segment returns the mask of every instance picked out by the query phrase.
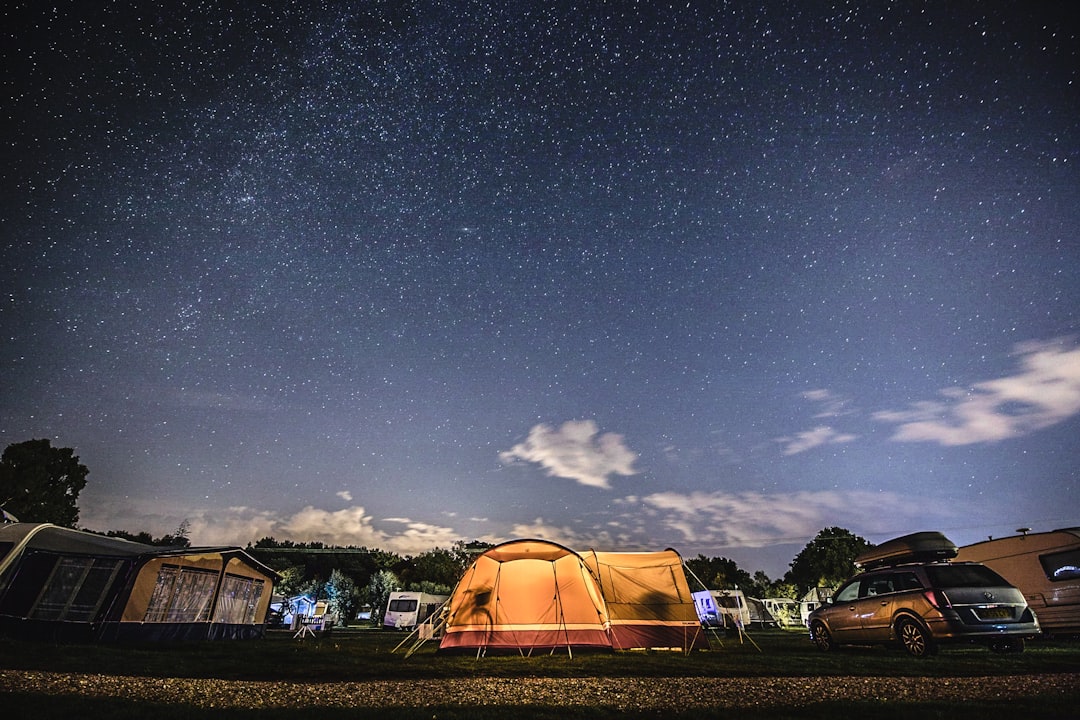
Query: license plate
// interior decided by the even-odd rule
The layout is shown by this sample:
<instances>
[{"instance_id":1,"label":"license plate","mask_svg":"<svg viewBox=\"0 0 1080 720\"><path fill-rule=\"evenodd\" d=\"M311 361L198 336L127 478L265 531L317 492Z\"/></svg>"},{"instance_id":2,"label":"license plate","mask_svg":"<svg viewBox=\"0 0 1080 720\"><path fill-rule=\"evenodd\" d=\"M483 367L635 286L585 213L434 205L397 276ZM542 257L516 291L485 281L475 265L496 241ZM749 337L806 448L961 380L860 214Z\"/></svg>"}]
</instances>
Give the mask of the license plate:
<instances>
[{"instance_id":1,"label":"license plate","mask_svg":"<svg viewBox=\"0 0 1080 720\"><path fill-rule=\"evenodd\" d=\"M990 620L1011 619L1013 614L1011 609L1002 607L1003 608L989 608L981 609L977 611L980 618L984 620Z\"/></svg>"}]
</instances>

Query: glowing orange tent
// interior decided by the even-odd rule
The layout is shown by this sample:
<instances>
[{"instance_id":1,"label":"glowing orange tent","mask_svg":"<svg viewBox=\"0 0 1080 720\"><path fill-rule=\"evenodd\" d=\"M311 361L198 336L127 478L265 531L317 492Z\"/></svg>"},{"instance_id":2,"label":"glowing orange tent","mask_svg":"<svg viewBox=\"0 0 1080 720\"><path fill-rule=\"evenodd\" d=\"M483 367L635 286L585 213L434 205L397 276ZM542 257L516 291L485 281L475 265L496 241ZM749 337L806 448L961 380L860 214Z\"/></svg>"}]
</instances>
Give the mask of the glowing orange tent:
<instances>
[{"instance_id":1,"label":"glowing orange tent","mask_svg":"<svg viewBox=\"0 0 1080 720\"><path fill-rule=\"evenodd\" d=\"M611 648L604 602L594 579L578 554L562 546L542 540L517 540L498 545L481 554L468 569L447 603L448 614L440 649L513 650L528 652L536 649L573 648Z\"/></svg>"},{"instance_id":2,"label":"glowing orange tent","mask_svg":"<svg viewBox=\"0 0 1080 720\"><path fill-rule=\"evenodd\" d=\"M565 547L545 540L515 540L490 548L472 563L450 597L440 650L515 651L526 654L536 650L572 649L707 648L678 554L670 550L663 553L588 553L583 556Z\"/></svg>"},{"instance_id":3,"label":"glowing orange tent","mask_svg":"<svg viewBox=\"0 0 1080 720\"><path fill-rule=\"evenodd\" d=\"M681 556L673 549L660 552L619 553L590 551L582 554L586 565L597 580L608 611L612 646L617 649L659 648L708 649L708 642L703 633L683 567Z\"/></svg>"}]
</instances>

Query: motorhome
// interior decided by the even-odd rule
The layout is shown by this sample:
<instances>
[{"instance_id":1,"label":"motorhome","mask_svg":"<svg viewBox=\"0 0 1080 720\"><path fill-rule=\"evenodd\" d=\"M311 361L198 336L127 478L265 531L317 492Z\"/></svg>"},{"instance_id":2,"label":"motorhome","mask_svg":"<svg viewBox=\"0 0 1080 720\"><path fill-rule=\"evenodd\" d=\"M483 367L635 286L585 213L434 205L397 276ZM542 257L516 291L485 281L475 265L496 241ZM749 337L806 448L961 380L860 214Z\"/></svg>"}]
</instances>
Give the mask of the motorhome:
<instances>
[{"instance_id":1,"label":"motorhome","mask_svg":"<svg viewBox=\"0 0 1080 720\"><path fill-rule=\"evenodd\" d=\"M956 560L979 562L991 568L1021 590L1038 619L1045 634L1080 634L1080 526L1046 532L1032 533L1022 529L1020 535L988 540L959 548Z\"/></svg>"},{"instance_id":2,"label":"motorhome","mask_svg":"<svg viewBox=\"0 0 1080 720\"><path fill-rule=\"evenodd\" d=\"M741 627L748 627L751 621L750 610L745 596L741 590L705 590L692 593L699 618L703 626L727 629Z\"/></svg>"},{"instance_id":3,"label":"motorhome","mask_svg":"<svg viewBox=\"0 0 1080 720\"><path fill-rule=\"evenodd\" d=\"M422 623L434 614L448 600L448 596L414 591L395 591L390 594L383 622L384 627L411 630Z\"/></svg>"}]
</instances>

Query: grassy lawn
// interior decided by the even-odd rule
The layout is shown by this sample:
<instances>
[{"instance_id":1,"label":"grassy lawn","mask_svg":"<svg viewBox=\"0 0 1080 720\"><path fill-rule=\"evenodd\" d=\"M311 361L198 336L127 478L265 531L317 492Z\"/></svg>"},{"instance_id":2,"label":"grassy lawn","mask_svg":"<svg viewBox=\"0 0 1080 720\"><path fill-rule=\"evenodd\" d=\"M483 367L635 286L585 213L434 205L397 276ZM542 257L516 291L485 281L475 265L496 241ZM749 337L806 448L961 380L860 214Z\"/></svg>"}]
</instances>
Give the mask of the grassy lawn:
<instances>
[{"instance_id":1,"label":"grassy lawn","mask_svg":"<svg viewBox=\"0 0 1080 720\"><path fill-rule=\"evenodd\" d=\"M131 645L53 645L0 640L0 668L145 676L324 682L375 679L490 677L686 677L957 676L1080 672L1080 641L1031 641L1025 654L1000 656L979 646L946 647L936 656L916 661L897 649L878 647L852 647L825 654L816 649L804 633L770 629L754 631L741 643L738 637L721 637L722 647L714 638L712 651L685 655L679 652L576 653L570 658L564 651L551 655L483 657L437 655L435 642L427 643L410 657L394 649L406 635L378 630L337 630L328 637L294 640L289 633L272 633L262 641Z\"/></svg>"},{"instance_id":2,"label":"grassy lawn","mask_svg":"<svg viewBox=\"0 0 1080 720\"><path fill-rule=\"evenodd\" d=\"M1080 672L1080 641L1037 641L1021 655L999 655L977 646L944 648L938 656L916 661L895 648L849 648L826 654L817 651L804 633L770 629L751 632L752 641L727 636L710 651L684 655L678 652L587 653L489 657L436 655L436 643L428 643L410 657L394 650L405 634L376 630L337 630L328 637L294 640L288 633L272 633L262 641L123 646L59 645L0 640L0 668L161 678L206 678L306 682L364 681L378 679L560 677L699 677L708 682L745 677L815 677L860 676L961 677ZM821 703L809 708L793 708L789 716L802 720L864 710L878 718L939 717L955 720L993 717L1007 707L1013 715L1018 708L1045 717L1073 717L1080 698L1080 688L1063 707L1062 698L1003 703ZM55 717L210 718L210 712L190 707L153 707L115 700L17 694L4 700L6 710L23 708L37 720ZM318 709L319 720L374 717L437 718L551 718L660 717L656 712L635 714L606 709L548 708L447 708L407 710ZM295 718L298 710L228 711L231 718ZM739 711L737 717L785 718L774 707L760 713ZM698 713L663 713L665 718L701 718Z\"/></svg>"}]
</instances>

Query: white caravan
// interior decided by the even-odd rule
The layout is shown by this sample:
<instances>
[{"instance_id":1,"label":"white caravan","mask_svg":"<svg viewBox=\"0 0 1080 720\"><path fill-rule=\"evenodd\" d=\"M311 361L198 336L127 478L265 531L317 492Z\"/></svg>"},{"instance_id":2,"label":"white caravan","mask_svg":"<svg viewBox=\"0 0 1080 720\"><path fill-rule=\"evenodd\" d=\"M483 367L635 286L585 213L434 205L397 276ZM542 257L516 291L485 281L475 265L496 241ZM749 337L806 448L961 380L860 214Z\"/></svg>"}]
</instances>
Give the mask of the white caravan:
<instances>
[{"instance_id":1,"label":"white caravan","mask_svg":"<svg viewBox=\"0 0 1080 720\"><path fill-rule=\"evenodd\" d=\"M745 596L741 590L705 590L692 593L699 619L704 626L726 629L740 627L748 627L751 621L750 612Z\"/></svg>"},{"instance_id":2,"label":"white caravan","mask_svg":"<svg viewBox=\"0 0 1080 720\"><path fill-rule=\"evenodd\" d=\"M432 616L448 600L448 596L411 591L395 591L390 594L383 622L384 627L399 629L411 630Z\"/></svg>"},{"instance_id":3,"label":"white caravan","mask_svg":"<svg viewBox=\"0 0 1080 720\"><path fill-rule=\"evenodd\" d=\"M1044 633L1074 634L1080 632L1080 526L1047 532L1029 533L984 541L959 548L956 560L979 562L991 568L1022 591L1030 607L1035 613Z\"/></svg>"},{"instance_id":4,"label":"white caravan","mask_svg":"<svg viewBox=\"0 0 1080 720\"><path fill-rule=\"evenodd\" d=\"M799 602L793 599L787 598L763 598L761 601L774 622L780 627L788 628L798 626L801 622Z\"/></svg>"}]
</instances>

